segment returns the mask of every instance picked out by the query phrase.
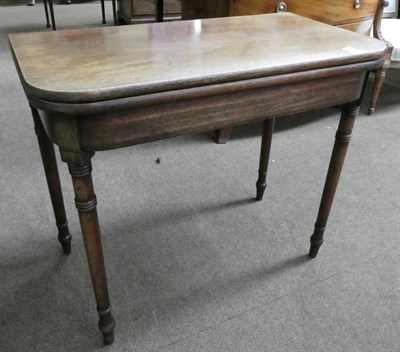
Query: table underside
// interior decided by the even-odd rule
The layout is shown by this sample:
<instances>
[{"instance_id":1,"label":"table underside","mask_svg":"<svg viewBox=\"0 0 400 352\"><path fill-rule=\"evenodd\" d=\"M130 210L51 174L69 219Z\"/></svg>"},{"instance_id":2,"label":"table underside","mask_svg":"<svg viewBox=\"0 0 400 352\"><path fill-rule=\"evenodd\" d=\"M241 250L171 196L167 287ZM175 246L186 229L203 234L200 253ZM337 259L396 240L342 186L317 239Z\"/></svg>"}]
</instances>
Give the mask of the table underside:
<instances>
[{"instance_id":1,"label":"table underside","mask_svg":"<svg viewBox=\"0 0 400 352\"><path fill-rule=\"evenodd\" d=\"M64 104L48 102L32 98L29 104L38 109L47 134L52 142L58 145L62 150L77 152L84 151L91 152L118 148L172 137L180 135L207 131L231 125L238 125L254 121L286 116L296 113L345 103L356 100L360 95L365 71L379 66L380 60L334 68L322 69L209 86L172 91L88 104Z\"/></svg>"}]
</instances>

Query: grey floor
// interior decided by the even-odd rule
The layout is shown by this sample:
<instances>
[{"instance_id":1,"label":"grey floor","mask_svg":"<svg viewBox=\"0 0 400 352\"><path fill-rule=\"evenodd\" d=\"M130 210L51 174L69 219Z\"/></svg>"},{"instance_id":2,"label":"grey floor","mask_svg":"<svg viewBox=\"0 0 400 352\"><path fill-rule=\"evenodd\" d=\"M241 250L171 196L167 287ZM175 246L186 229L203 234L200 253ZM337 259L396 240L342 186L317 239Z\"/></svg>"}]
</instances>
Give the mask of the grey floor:
<instances>
[{"instance_id":1,"label":"grey floor","mask_svg":"<svg viewBox=\"0 0 400 352\"><path fill-rule=\"evenodd\" d=\"M400 81L398 72L390 70L374 116L366 116L366 103L359 116L326 233L326 240L317 259L310 261L306 256L338 119L337 107L280 120L274 137L267 191L263 202L254 202L260 139L260 124L238 127L227 145L215 145L208 134L193 135L97 154L93 160L94 176L113 311L117 322L114 345L104 347L96 325L97 317L69 176L64 163L59 165L73 243L72 254L68 257L61 254L28 106L11 59L6 36L9 32L45 31L43 4L34 7L18 6L0 7L1 102L1 234L0 259L1 351L147 351L172 352L211 351L398 352L400 344L399 266ZM55 6L58 28L100 25L100 2ZM107 17L111 19L111 3L107 2ZM370 97L371 83L366 98Z\"/></svg>"}]
</instances>

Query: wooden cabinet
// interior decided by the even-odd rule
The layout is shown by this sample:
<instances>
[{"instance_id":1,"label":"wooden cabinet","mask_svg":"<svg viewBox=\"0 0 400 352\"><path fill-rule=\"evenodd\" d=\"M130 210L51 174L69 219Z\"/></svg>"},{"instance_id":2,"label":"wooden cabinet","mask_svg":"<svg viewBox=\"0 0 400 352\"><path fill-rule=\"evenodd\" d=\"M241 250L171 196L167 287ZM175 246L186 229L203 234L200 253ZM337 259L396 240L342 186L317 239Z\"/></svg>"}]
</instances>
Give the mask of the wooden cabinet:
<instances>
[{"instance_id":1,"label":"wooden cabinet","mask_svg":"<svg viewBox=\"0 0 400 352\"><path fill-rule=\"evenodd\" d=\"M196 19L203 18L224 17L228 16L233 15L234 1L232 0L182 0L182 19Z\"/></svg>"},{"instance_id":2,"label":"wooden cabinet","mask_svg":"<svg viewBox=\"0 0 400 352\"><path fill-rule=\"evenodd\" d=\"M360 33L369 34L372 27L375 13L381 1L377 0L289 0L282 1L274 0L209 0L205 1L195 0L182 0L182 18L187 19L230 16L250 15L263 13L286 12L290 12L322 22L352 30Z\"/></svg>"}]
</instances>

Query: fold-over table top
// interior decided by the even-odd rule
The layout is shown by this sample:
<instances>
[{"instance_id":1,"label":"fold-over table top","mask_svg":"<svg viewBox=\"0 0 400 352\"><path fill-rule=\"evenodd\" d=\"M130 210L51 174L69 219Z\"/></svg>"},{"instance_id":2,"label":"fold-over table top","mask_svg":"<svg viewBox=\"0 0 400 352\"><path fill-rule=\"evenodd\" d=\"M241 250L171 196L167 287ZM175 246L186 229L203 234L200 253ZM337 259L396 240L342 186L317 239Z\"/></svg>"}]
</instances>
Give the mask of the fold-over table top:
<instances>
[{"instance_id":1,"label":"fold-over table top","mask_svg":"<svg viewBox=\"0 0 400 352\"><path fill-rule=\"evenodd\" d=\"M88 103L154 93L296 72L377 60L383 57L386 49L385 43L372 38L330 26L288 13L160 23L33 33L11 34L9 38L16 65L26 92L27 96L51 102L68 103Z\"/></svg>"}]
</instances>

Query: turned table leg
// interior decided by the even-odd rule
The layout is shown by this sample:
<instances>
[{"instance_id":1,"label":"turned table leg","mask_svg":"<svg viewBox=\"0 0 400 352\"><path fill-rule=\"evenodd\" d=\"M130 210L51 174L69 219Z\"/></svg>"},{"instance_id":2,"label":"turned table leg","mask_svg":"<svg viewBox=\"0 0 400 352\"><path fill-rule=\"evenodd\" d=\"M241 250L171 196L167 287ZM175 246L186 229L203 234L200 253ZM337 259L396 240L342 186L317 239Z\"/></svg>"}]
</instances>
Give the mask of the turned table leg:
<instances>
[{"instance_id":1,"label":"turned table leg","mask_svg":"<svg viewBox=\"0 0 400 352\"><path fill-rule=\"evenodd\" d=\"M309 254L310 258L315 258L323 241L323 236L331 208L343 165L346 153L352 134L353 126L360 107L360 100L343 105L342 113L338 128L330 162L324 188L314 231L310 239L311 244Z\"/></svg>"},{"instance_id":2,"label":"turned table leg","mask_svg":"<svg viewBox=\"0 0 400 352\"><path fill-rule=\"evenodd\" d=\"M275 119L268 119L263 122L263 129L261 145L261 149L259 167L258 173L259 173L258 179L256 183L257 193L256 199L260 202L263 198L264 192L267 185L266 179L268 168L269 159L271 147L272 138L274 127Z\"/></svg>"},{"instance_id":3,"label":"turned table leg","mask_svg":"<svg viewBox=\"0 0 400 352\"><path fill-rule=\"evenodd\" d=\"M64 204L58 169L53 144L49 139L45 131L37 110L35 108L31 107L35 128L46 178L57 226L58 230L58 239L61 244L64 254L70 254L71 250L71 235L69 231Z\"/></svg>"},{"instance_id":4,"label":"turned table leg","mask_svg":"<svg viewBox=\"0 0 400 352\"><path fill-rule=\"evenodd\" d=\"M103 335L105 344L112 344L114 340L114 333L115 321L111 313L111 309L102 248L98 218L96 207L96 197L94 193L91 171L90 156L87 161L83 163L75 163L68 162L68 166L73 182L75 197L75 203L78 211L81 228L93 287L97 305L97 309L99 316L98 326ZM61 151L62 157L64 153Z\"/></svg>"}]
</instances>

